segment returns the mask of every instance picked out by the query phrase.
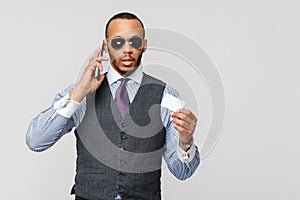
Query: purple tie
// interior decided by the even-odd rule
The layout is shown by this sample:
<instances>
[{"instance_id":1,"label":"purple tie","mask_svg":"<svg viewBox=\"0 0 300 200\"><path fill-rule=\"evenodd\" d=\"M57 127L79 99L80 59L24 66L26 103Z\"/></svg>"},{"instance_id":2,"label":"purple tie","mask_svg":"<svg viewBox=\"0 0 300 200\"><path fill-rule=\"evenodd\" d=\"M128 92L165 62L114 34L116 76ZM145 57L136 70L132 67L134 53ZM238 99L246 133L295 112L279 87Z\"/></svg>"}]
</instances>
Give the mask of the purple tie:
<instances>
[{"instance_id":1,"label":"purple tie","mask_svg":"<svg viewBox=\"0 0 300 200\"><path fill-rule=\"evenodd\" d=\"M123 78L118 80L122 81L121 82L120 86L117 88L115 96L115 101L117 105L122 116L123 118L129 107L130 102L129 101L129 97L125 86L126 82L130 79Z\"/></svg>"}]
</instances>

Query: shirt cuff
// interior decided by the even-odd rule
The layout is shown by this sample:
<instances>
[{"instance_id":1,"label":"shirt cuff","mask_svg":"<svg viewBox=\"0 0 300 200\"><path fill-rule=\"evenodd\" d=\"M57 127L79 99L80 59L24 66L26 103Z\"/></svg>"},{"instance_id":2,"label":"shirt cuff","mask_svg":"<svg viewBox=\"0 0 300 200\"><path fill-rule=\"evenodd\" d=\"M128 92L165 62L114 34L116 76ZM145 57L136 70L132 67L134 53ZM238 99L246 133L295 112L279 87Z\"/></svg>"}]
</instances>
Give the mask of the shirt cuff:
<instances>
[{"instance_id":1,"label":"shirt cuff","mask_svg":"<svg viewBox=\"0 0 300 200\"><path fill-rule=\"evenodd\" d=\"M54 110L60 115L67 118L70 118L74 113L80 105L80 103L76 101L72 100L69 100L69 94L66 95L54 104Z\"/></svg>"},{"instance_id":2,"label":"shirt cuff","mask_svg":"<svg viewBox=\"0 0 300 200\"><path fill-rule=\"evenodd\" d=\"M177 154L177 155L180 160L185 163L188 163L193 160L194 157L196 153L196 147L194 143L193 143L189 150L188 151L184 151L183 148L182 150L178 144L177 151L176 150Z\"/></svg>"}]
</instances>

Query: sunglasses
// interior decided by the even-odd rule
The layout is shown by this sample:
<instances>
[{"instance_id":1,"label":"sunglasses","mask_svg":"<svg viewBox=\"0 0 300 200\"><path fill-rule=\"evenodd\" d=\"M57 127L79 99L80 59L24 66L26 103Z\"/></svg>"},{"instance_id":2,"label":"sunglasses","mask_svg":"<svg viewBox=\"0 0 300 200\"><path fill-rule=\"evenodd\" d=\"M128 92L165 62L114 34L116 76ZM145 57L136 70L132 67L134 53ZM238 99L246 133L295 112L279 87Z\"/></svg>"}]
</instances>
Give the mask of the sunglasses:
<instances>
[{"instance_id":1,"label":"sunglasses","mask_svg":"<svg viewBox=\"0 0 300 200\"><path fill-rule=\"evenodd\" d=\"M115 38L111 40L111 47L116 50L120 49L125 44L126 40L123 38ZM128 41L131 46L136 49L138 49L142 47L143 45L143 40L141 38L137 37L133 37L128 40Z\"/></svg>"}]
</instances>

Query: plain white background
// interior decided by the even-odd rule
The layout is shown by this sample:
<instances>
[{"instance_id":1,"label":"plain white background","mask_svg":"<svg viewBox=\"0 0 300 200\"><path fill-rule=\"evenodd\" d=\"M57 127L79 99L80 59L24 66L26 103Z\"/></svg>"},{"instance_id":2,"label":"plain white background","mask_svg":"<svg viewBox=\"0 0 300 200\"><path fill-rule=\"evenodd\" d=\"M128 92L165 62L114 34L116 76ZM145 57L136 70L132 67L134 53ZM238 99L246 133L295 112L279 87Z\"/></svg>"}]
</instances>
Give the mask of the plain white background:
<instances>
[{"instance_id":1,"label":"plain white background","mask_svg":"<svg viewBox=\"0 0 300 200\"><path fill-rule=\"evenodd\" d=\"M300 84L298 77L299 71L299 49L300 43L299 0L272 0L255 1L251 0L205 1L137 1L133 0L123 1L54 1L0 1L1 109L1 132L0 149L2 160L0 170L1 181L0 186L1 199L26 199L31 200L74 199L69 194L75 174L75 137L71 134L66 135L51 148L41 153L30 152L25 143L25 134L31 119L50 104L56 93L62 90L76 79L82 64L90 52L102 40L104 27L107 19L118 11L131 11L141 17L147 27L159 27L175 30L185 34L203 47L214 61L223 79L226 95L226 119L222 136L214 150L203 162L193 177L184 182L176 180L167 170L163 170L162 191L164 199L204 199L209 200L296 199L300 198L299 186L300 182L299 142Z\"/></svg>"}]
</instances>

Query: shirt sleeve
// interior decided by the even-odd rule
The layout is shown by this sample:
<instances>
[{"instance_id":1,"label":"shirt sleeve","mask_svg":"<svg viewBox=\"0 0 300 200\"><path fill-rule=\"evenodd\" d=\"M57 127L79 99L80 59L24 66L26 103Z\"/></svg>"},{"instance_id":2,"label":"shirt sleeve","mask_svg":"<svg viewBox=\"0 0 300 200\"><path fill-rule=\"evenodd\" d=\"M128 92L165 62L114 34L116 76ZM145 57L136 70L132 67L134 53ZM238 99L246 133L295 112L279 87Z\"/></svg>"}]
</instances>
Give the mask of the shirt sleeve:
<instances>
[{"instance_id":1,"label":"shirt sleeve","mask_svg":"<svg viewBox=\"0 0 300 200\"><path fill-rule=\"evenodd\" d=\"M195 172L198 167L200 163L200 157L198 148L194 143L191 147L187 152L181 149L179 145L179 135L178 131L174 128L173 124L170 120L170 116L171 110L161 106L161 113L162 121L166 129L166 150L163 156L171 173L180 180L184 180L188 178ZM176 97L181 99L179 93L174 89L169 86L166 86L163 96L169 94Z\"/></svg>"},{"instance_id":2,"label":"shirt sleeve","mask_svg":"<svg viewBox=\"0 0 300 200\"><path fill-rule=\"evenodd\" d=\"M26 143L29 148L34 151L38 152L43 151L47 149L56 143L62 136L71 131L74 127L78 127L84 116L85 112L86 100L84 99L80 103L73 101L68 100L68 96L70 91L74 88L75 84L72 84L62 92L56 95L50 107L40 113L40 114L33 118L28 128L26 135Z\"/></svg>"}]
</instances>

